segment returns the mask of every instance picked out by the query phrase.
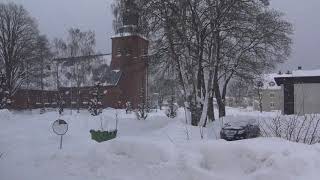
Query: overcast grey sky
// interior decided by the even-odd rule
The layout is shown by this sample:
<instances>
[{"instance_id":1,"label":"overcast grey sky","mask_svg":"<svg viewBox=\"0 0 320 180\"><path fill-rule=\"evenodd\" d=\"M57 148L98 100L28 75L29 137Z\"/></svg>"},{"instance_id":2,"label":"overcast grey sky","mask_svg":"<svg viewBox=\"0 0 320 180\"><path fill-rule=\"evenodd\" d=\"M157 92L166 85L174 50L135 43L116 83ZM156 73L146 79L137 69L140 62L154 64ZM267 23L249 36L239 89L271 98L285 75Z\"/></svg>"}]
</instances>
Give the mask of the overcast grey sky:
<instances>
[{"instance_id":1,"label":"overcast grey sky","mask_svg":"<svg viewBox=\"0 0 320 180\"><path fill-rule=\"evenodd\" d=\"M31 15L37 19L41 32L47 35L51 39L55 37L61 37L65 36L67 29L71 27L77 27L86 30L91 30L95 31L97 40L97 47L99 51L107 53L111 51L111 44L110 37L114 34L112 26L111 2L114 0L0 0L0 2L5 2L12 1L24 5ZM295 30L293 50L292 54L288 62L280 66L279 69L285 70L294 69L298 66L302 65L304 69L309 69L320 68L320 57L319 59L320 47L319 43L320 41L320 0L271 0L271 7L280 10L285 13L288 20L293 23Z\"/></svg>"}]
</instances>

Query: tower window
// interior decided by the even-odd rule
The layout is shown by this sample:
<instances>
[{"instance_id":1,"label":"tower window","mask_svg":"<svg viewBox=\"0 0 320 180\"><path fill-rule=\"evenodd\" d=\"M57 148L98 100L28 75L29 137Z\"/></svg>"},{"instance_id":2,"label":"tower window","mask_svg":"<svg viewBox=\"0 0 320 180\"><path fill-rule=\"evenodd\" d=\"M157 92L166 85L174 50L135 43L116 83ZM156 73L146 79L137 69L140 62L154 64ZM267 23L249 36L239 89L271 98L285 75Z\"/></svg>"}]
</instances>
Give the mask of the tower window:
<instances>
[{"instance_id":1,"label":"tower window","mask_svg":"<svg viewBox=\"0 0 320 180\"><path fill-rule=\"evenodd\" d=\"M129 47L127 50L126 48L126 56L131 56L132 55L132 51Z\"/></svg>"},{"instance_id":2,"label":"tower window","mask_svg":"<svg viewBox=\"0 0 320 180\"><path fill-rule=\"evenodd\" d=\"M121 49L119 47L117 50L117 55L119 58L122 54L121 53Z\"/></svg>"}]
</instances>

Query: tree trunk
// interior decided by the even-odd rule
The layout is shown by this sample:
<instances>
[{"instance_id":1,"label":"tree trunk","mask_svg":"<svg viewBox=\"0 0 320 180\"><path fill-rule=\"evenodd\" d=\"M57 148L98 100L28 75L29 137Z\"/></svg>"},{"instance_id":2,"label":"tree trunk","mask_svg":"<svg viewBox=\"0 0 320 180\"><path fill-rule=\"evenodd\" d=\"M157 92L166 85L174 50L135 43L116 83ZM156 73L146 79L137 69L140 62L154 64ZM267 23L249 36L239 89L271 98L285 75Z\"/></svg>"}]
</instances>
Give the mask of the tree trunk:
<instances>
[{"instance_id":1,"label":"tree trunk","mask_svg":"<svg viewBox=\"0 0 320 180\"><path fill-rule=\"evenodd\" d=\"M263 112L262 101L262 96L260 88L259 88L258 92L259 102L259 109L261 113Z\"/></svg>"},{"instance_id":2,"label":"tree trunk","mask_svg":"<svg viewBox=\"0 0 320 180\"><path fill-rule=\"evenodd\" d=\"M205 98L202 110L201 118L199 124L199 126L204 127L206 124L207 119L208 115L209 104L209 100L211 96L211 94L210 90L212 89L213 77L214 74L213 69L211 66L209 72L209 77L207 85L206 90Z\"/></svg>"},{"instance_id":3,"label":"tree trunk","mask_svg":"<svg viewBox=\"0 0 320 180\"><path fill-rule=\"evenodd\" d=\"M215 82L214 85L215 83L214 88L215 86L214 91L217 102L219 113L219 117L224 117L226 115L225 104L221 95L220 90L218 83L219 82Z\"/></svg>"},{"instance_id":4,"label":"tree trunk","mask_svg":"<svg viewBox=\"0 0 320 180\"><path fill-rule=\"evenodd\" d=\"M201 116L201 112L202 108L197 106L198 105L192 105L191 107L190 105L191 119L191 125L194 126L198 126Z\"/></svg>"},{"instance_id":5,"label":"tree trunk","mask_svg":"<svg viewBox=\"0 0 320 180\"><path fill-rule=\"evenodd\" d=\"M213 121L215 120L214 109L213 99L213 95L211 92L211 94L208 101L208 110L207 114L208 116L208 120L212 122Z\"/></svg>"},{"instance_id":6,"label":"tree trunk","mask_svg":"<svg viewBox=\"0 0 320 180\"><path fill-rule=\"evenodd\" d=\"M221 112L223 116L219 116L222 117L226 116L226 109L225 111L226 107L226 100L227 88L230 81L233 75L233 72L228 78L228 80L227 78L223 87L222 96L222 101L224 103L220 105L224 106L222 108L222 112Z\"/></svg>"},{"instance_id":7,"label":"tree trunk","mask_svg":"<svg viewBox=\"0 0 320 180\"><path fill-rule=\"evenodd\" d=\"M40 74L41 78L40 76L41 80L40 82L41 84L41 96L42 110L44 114L45 108L45 106L44 95L45 97L44 92L44 60L42 54L41 57L41 76Z\"/></svg>"}]
</instances>

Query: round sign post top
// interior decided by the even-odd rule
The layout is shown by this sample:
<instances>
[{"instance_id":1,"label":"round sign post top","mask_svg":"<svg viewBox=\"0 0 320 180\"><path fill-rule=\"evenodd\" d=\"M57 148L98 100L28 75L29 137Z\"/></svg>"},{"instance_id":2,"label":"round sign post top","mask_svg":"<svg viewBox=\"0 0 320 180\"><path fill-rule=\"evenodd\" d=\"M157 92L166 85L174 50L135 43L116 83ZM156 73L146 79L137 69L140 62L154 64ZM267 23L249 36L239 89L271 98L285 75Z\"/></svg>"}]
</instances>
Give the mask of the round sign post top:
<instances>
[{"instance_id":1,"label":"round sign post top","mask_svg":"<svg viewBox=\"0 0 320 180\"><path fill-rule=\"evenodd\" d=\"M65 135L68 130L68 125L66 121L61 119L56 120L52 125L52 128L55 134L56 133L58 135Z\"/></svg>"}]
</instances>

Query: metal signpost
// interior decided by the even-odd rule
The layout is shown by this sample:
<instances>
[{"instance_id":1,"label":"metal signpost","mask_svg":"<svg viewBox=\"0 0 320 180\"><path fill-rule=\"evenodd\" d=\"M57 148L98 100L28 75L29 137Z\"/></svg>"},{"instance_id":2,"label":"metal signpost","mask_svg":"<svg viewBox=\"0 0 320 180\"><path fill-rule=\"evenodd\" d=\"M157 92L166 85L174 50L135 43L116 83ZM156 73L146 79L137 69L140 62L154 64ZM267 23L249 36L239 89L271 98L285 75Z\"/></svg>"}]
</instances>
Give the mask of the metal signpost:
<instances>
[{"instance_id":1,"label":"metal signpost","mask_svg":"<svg viewBox=\"0 0 320 180\"><path fill-rule=\"evenodd\" d=\"M65 135L68 130L68 126L67 122L61 119L56 120L52 125L52 128L55 134L56 134L61 136L60 141L60 149L62 149L62 145L63 135Z\"/></svg>"}]
</instances>

